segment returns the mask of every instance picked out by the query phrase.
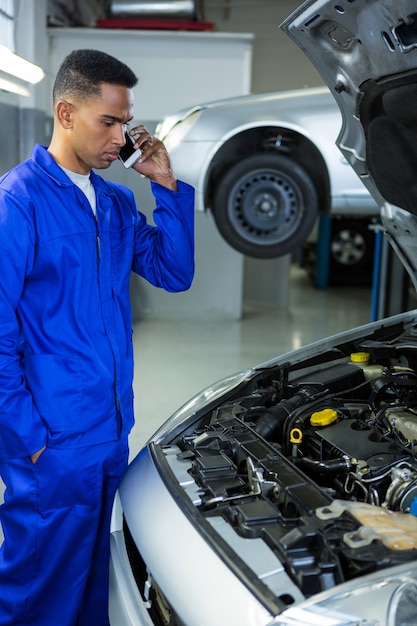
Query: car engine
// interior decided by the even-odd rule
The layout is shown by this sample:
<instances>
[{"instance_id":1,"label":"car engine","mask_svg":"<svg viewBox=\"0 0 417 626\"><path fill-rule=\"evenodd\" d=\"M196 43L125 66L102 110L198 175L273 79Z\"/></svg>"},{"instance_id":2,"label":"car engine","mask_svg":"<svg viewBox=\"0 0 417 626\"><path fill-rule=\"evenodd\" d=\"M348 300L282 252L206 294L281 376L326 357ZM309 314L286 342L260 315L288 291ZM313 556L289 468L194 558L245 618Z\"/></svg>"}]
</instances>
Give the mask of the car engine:
<instances>
[{"instance_id":1,"label":"car engine","mask_svg":"<svg viewBox=\"0 0 417 626\"><path fill-rule=\"evenodd\" d=\"M260 538L284 565L287 574L305 597L361 575L415 559L417 534L417 327L412 326L398 334L381 331L362 340L329 347L297 363L275 364L258 368L250 379L183 429L176 432L171 440L161 442L161 447L171 471L195 508L212 526L220 521L241 538Z\"/></svg>"}]
</instances>

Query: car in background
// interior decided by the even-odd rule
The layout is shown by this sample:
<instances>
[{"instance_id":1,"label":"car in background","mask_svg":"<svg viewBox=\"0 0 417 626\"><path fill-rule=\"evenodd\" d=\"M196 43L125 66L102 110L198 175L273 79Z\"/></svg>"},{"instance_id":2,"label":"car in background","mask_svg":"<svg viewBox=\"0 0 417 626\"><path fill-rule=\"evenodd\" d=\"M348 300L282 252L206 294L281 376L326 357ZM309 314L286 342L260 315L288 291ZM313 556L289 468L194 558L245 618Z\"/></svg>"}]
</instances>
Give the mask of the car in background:
<instances>
[{"instance_id":1,"label":"car in background","mask_svg":"<svg viewBox=\"0 0 417 626\"><path fill-rule=\"evenodd\" d=\"M325 626L415 626L417 618L417 310L412 310L320 341L214 383L184 405L155 433L131 464L121 484L115 503L111 534L111 570L110 613L112 625L123 626ZM415 0L308 0L282 24L282 28L304 50L327 83L342 113L343 123L338 142L343 155L362 180L380 208L383 231L409 273L412 284L417 287L417 16Z\"/></svg>"},{"instance_id":2,"label":"car in background","mask_svg":"<svg viewBox=\"0 0 417 626\"><path fill-rule=\"evenodd\" d=\"M210 210L221 235L233 248L249 257L272 258L294 252L306 241L321 214L354 218L369 218L380 214L375 201L338 150L335 142L342 125L341 113L326 86L306 89L238 97L198 105L168 116L157 126L156 133L166 144L177 176L196 187L196 208L200 211ZM354 225L336 227L334 259L343 266L354 264L359 270L361 261L366 253L362 219L356 229Z\"/></svg>"}]
</instances>

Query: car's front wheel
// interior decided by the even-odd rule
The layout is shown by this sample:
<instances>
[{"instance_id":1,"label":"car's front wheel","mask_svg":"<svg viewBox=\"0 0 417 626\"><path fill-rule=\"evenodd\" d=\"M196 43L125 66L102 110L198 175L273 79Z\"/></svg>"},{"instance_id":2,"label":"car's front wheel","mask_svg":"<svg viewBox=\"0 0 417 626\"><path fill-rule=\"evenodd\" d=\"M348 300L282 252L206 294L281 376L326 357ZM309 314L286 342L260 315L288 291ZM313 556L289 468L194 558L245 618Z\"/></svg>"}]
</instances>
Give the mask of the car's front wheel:
<instances>
[{"instance_id":1,"label":"car's front wheel","mask_svg":"<svg viewBox=\"0 0 417 626\"><path fill-rule=\"evenodd\" d=\"M318 197L314 183L305 169L293 160L280 154L268 154L262 153L252 155L232 166L217 185L213 195L212 211L219 231L226 241L238 251L250 257L263 258L274 258L293 252L304 242L312 229L318 213Z\"/></svg>"}]
</instances>

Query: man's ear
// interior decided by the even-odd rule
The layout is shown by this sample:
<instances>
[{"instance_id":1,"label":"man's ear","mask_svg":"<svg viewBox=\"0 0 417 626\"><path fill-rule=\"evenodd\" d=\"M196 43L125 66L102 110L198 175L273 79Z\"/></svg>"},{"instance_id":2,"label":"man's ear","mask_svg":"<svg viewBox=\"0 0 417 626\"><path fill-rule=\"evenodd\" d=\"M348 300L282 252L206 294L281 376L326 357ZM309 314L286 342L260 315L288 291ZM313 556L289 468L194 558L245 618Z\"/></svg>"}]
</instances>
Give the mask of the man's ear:
<instances>
[{"instance_id":1,"label":"man's ear","mask_svg":"<svg viewBox=\"0 0 417 626\"><path fill-rule=\"evenodd\" d=\"M73 118L75 110L73 105L66 101L62 100L57 102L56 108L56 112L57 118L61 126L65 129L71 129L73 125Z\"/></svg>"}]
</instances>

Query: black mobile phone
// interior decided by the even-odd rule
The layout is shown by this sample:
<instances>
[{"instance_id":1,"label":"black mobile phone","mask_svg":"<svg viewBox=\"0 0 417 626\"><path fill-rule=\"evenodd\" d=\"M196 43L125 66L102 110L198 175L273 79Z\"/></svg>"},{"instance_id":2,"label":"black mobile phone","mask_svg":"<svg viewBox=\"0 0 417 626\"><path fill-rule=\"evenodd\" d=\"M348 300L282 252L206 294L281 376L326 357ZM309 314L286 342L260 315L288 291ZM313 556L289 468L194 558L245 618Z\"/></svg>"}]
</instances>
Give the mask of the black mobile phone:
<instances>
[{"instance_id":1,"label":"black mobile phone","mask_svg":"<svg viewBox=\"0 0 417 626\"><path fill-rule=\"evenodd\" d=\"M122 162L125 167L128 168L132 167L140 158L143 152L139 149L134 150L133 146L135 142L134 138L126 132L125 133L126 144L120 149L119 158Z\"/></svg>"}]
</instances>

